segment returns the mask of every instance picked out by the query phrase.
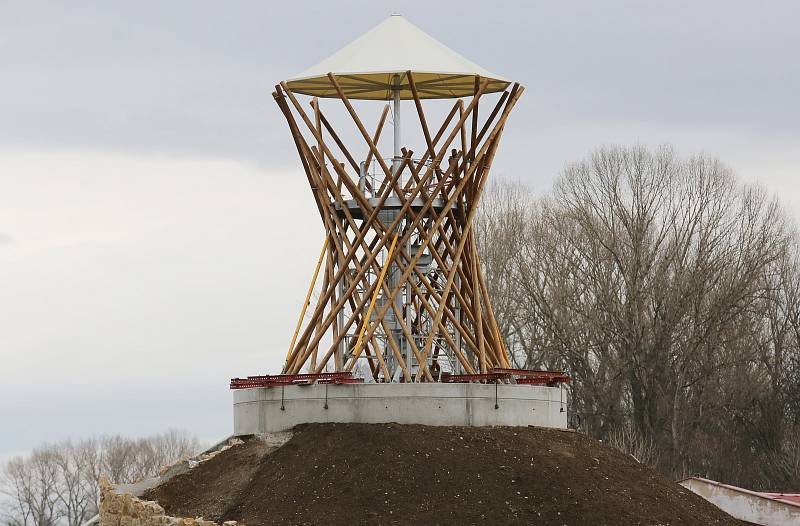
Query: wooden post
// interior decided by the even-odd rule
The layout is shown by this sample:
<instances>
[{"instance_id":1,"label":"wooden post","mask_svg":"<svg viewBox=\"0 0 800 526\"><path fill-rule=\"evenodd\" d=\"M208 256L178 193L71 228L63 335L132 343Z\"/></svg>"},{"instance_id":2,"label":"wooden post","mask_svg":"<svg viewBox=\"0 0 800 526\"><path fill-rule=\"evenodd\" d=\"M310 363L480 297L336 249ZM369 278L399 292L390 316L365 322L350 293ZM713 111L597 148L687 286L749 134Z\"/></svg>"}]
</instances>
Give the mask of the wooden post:
<instances>
[{"instance_id":1,"label":"wooden post","mask_svg":"<svg viewBox=\"0 0 800 526\"><path fill-rule=\"evenodd\" d=\"M360 181L361 167L322 110L321 99L313 98L308 114L284 82L277 86L273 95L287 121L327 233L323 256L327 254L323 285L317 307L302 328L303 311L288 353L284 372L295 374L307 367L313 372L321 372L332 358L337 371L353 371L361 354L366 355L375 381L390 381L398 371L406 381L438 381L438 376L431 375L429 359L440 362L443 352L458 362L466 373L476 373L511 364L491 306L471 226L504 126L524 88L516 84L502 93L484 120L478 114L479 103L491 80L475 77L474 95L467 105L458 99L434 135L424 111L423 97L444 95L427 87L410 71L403 73L414 102L425 145L421 159L412 161L412 152L402 148L402 163L391 168L380 154L378 143L390 108L385 103L374 132L369 133L347 95L359 96L359 90L353 91L351 78L341 82L331 73L327 78L367 148L365 163L377 162L383 174L382 181ZM418 365L414 371L397 343L402 342ZM385 279L390 264L396 268L398 278L387 283ZM395 343L393 331L403 336ZM320 258L314 280L322 267ZM376 88L363 87L365 94ZM335 157L343 154L344 164Z\"/></svg>"}]
</instances>

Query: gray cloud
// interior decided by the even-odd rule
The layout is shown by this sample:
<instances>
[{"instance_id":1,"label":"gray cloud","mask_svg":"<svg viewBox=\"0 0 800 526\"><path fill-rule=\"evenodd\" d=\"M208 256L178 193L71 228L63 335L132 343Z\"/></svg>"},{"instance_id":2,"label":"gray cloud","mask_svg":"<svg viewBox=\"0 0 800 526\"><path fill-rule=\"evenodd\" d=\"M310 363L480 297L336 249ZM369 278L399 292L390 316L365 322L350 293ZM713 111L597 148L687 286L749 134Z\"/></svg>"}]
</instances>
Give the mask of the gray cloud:
<instances>
[{"instance_id":1,"label":"gray cloud","mask_svg":"<svg viewBox=\"0 0 800 526\"><path fill-rule=\"evenodd\" d=\"M4 77L0 100L0 145L6 148L92 148L244 158L269 164L293 162L293 153L278 112L269 95L274 83L304 69L386 17L390 8L371 2L344 2L337 12L347 23L330 24L330 11L315 2L224 4L186 1L140 2L129 5L84 2L80 7L27 2L6 9L13 14L0 20L0 68ZM624 1L570 4L506 3L501 10L491 3L435 3L412 0L403 6L408 19L487 68L523 82L529 90L516 115L517 127L532 130L614 124L743 129L768 134L790 132L800 116L795 95L800 88L800 63L795 59L797 4L791 1L770 3L770 8L747 2L695 2L643 3ZM458 13L458 23L444 23Z\"/></svg>"},{"instance_id":2,"label":"gray cloud","mask_svg":"<svg viewBox=\"0 0 800 526\"><path fill-rule=\"evenodd\" d=\"M273 369L281 361L323 234L286 127L270 95L273 85L327 56L380 21L395 7L372 1L308 2L147 1L135 2L20 2L4 5L0 27L0 159L22 155L47 161L23 173L19 161L0 166L0 225L26 243L1 235L0 273L0 420L17 427L0 437L0 455L24 450L37 442L97 432L152 432L178 424L215 439L229 430L227 377ZM719 156L747 179L759 181L800 209L797 185L800 74L796 30L800 4L790 0L769 2L708 1L506 2L440 2L406 0L402 13L412 22L485 68L521 82L528 88L507 127L494 175L521 179L546 192L559 168L601 143L674 143L683 154L700 150ZM53 381L32 387L27 378L44 374ZM201 167L229 158L234 163L211 166L199 177ZM278 229L291 217L295 230Z\"/></svg>"}]
</instances>

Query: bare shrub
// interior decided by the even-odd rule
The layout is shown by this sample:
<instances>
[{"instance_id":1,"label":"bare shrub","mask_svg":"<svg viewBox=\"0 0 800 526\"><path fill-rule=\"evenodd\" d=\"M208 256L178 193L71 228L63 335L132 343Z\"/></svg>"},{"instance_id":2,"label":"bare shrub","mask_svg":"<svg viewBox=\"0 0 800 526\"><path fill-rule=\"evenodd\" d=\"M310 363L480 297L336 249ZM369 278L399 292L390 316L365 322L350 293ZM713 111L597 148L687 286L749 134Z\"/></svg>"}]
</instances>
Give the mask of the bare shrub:
<instances>
[{"instance_id":1,"label":"bare shrub","mask_svg":"<svg viewBox=\"0 0 800 526\"><path fill-rule=\"evenodd\" d=\"M643 437L630 426L623 426L614 430L610 433L607 441L608 445L625 453L631 456L640 463L653 466L657 464L658 458L658 453L654 441L650 438Z\"/></svg>"}]
</instances>

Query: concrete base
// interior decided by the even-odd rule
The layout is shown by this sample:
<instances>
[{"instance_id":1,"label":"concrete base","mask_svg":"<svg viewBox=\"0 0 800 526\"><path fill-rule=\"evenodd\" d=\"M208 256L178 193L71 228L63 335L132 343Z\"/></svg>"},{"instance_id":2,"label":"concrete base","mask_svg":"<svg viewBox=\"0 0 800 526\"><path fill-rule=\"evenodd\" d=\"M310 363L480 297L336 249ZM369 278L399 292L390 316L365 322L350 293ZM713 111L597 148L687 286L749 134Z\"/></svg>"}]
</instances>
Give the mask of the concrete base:
<instances>
[{"instance_id":1,"label":"concrete base","mask_svg":"<svg viewBox=\"0 0 800 526\"><path fill-rule=\"evenodd\" d=\"M300 423L382 423L417 424L437 426L533 426L557 428L567 428L566 402L562 402L561 388L526 385L446 384L431 383L427 384L374 384L293 386L234 390L234 435L270 433L287 430Z\"/></svg>"}]
</instances>

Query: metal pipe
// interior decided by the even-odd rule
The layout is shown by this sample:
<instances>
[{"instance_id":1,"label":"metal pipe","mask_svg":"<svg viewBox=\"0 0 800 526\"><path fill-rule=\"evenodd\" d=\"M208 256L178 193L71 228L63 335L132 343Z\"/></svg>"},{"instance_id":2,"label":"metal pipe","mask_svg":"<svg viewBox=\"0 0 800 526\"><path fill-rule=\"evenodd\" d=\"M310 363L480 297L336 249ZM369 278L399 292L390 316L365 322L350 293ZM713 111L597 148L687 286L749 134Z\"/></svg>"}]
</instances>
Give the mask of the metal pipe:
<instances>
[{"instance_id":1,"label":"metal pipe","mask_svg":"<svg viewBox=\"0 0 800 526\"><path fill-rule=\"evenodd\" d=\"M400 94L401 90L400 83L400 76L396 75L394 78L395 87L393 90L393 105L394 149L393 168L396 168L399 163L401 156L401 129Z\"/></svg>"},{"instance_id":2,"label":"metal pipe","mask_svg":"<svg viewBox=\"0 0 800 526\"><path fill-rule=\"evenodd\" d=\"M402 159L401 114L401 75L395 75L393 79L394 86L393 90L393 152L392 171L395 175L401 168ZM397 319L396 315L390 323L392 334L388 334L387 337L392 338L396 341L402 354L405 349L406 353L405 357L410 373L413 368L413 364L411 360L410 349L401 334L402 331L400 327L402 320ZM401 274L399 267L395 264L391 264L392 268L389 275L389 279L392 289L398 284ZM404 307L403 294L398 294L394 300L396 308L395 314L404 312ZM408 285L405 286L407 296Z\"/></svg>"}]
</instances>

